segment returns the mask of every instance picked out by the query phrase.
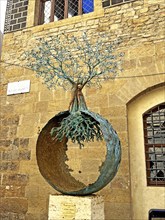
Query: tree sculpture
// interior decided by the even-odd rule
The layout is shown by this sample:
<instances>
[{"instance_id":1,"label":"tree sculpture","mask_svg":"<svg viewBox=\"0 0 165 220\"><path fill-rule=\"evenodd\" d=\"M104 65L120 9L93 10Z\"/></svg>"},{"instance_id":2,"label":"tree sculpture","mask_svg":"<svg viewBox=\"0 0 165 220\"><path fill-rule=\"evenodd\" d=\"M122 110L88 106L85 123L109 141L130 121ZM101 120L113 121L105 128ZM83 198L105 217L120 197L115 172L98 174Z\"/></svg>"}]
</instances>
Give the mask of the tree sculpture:
<instances>
[{"instance_id":1,"label":"tree sculpture","mask_svg":"<svg viewBox=\"0 0 165 220\"><path fill-rule=\"evenodd\" d=\"M109 183L116 173L120 162L120 142L116 133L108 121L101 116L88 110L82 91L85 86L100 86L102 81L105 80L114 79L120 69L121 58L122 54L117 53L117 48L120 42L119 41L111 42L107 41L106 36L99 36L99 38L89 38L87 34L83 33L80 39L73 36L70 37L65 34L59 35L61 36L51 37L46 41L42 39L38 40L36 49L32 49L31 51L25 52L26 65L37 73L37 76L42 77L45 83L49 89L53 88L61 87L66 90L70 89L72 92L71 100L69 104L68 111L62 112L57 115L52 119L48 123L43 129L39 136L37 143L37 159L40 171L47 181L56 189L62 193L76 195L85 195L95 192L99 190ZM57 168L53 173L51 164L49 161L51 156L56 164L61 163L61 158L52 156L52 154L48 153L44 157L47 148L52 149L53 144L55 149L59 149L55 154L61 155L65 153L68 139L77 144L82 148L84 146L84 142L88 142L96 140L106 140L107 152L106 158L100 169L100 175L95 183L86 186L72 177L68 171L68 168L66 164L61 168ZM48 168L45 170L42 163L45 163ZM61 177L62 172L65 176ZM60 182L57 180L60 176ZM64 149L63 153L61 154L62 149Z\"/></svg>"}]
</instances>

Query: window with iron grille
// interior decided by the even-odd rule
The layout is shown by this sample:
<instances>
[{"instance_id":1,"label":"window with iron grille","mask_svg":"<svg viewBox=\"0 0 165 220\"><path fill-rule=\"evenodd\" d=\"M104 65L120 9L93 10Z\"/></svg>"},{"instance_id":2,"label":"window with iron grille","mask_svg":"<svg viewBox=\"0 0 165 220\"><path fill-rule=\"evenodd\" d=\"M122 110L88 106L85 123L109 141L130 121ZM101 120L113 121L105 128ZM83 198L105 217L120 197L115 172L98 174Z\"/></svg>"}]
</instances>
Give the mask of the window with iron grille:
<instances>
[{"instance_id":1,"label":"window with iron grille","mask_svg":"<svg viewBox=\"0 0 165 220\"><path fill-rule=\"evenodd\" d=\"M107 7L120 4L127 3L135 0L102 0L102 3L103 7Z\"/></svg>"},{"instance_id":2,"label":"window with iron grille","mask_svg":"<svg viewBox=\"0 0 165 220\"><path fill-rule=\"evenodd\" d=\"M94 9L94 0L41 0L40 8L39 23L40 24L47 23L60 20L71 17L88 13L92 12Z\"/></svg>"},{"instance_id":3,"label":"window with iron grille","mask_svg":"<svg viewBox=\"0 0 165 220\"><path fill-rule=\"evenodd\" d=\"M146 112L143 116L144 132L145 149L146 163L146 167L147 185L152 186L164 186L165 184L165 103L163 103Z\"/></svg>"}]
</instances>

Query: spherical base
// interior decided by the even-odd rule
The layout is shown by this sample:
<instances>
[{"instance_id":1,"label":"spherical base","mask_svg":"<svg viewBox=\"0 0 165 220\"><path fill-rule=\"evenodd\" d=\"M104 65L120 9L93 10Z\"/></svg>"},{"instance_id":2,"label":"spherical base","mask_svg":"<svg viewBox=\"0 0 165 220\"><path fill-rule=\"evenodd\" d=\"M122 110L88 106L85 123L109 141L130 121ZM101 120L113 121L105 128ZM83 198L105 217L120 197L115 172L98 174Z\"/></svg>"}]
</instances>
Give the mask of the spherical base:
<instances>
[{"instance_id":1,"label":"spherical base","mask_svg":"<svg viewBox=\"0 0 165 220\"><path fill-rule=\"evenodd\" d=\"M66 117L70 114L69 111L65 111L58 114L49 121L42 130L39 136L37 141L36 154L38 166L40 171L42 175L50 185L58 191L64 194L73 195L86 195L94 193L100 190L105 186L113 179L117 172L120 163L121 157L121 151L120 142L117 134L114 130L109 122L101 116L95 113L88 111L82 111L82 113L92 117L99 123L103 134L104 139L106 143L107 152L105 160L102 164L100 170L100 174L95 182L88 185L87 186L83 183L73 177L70 173L69 167L66 163L67 157L66 152L68 147L67 144L68 141L65 137L61 142L56 139L54 141L50 134L52 127L58 126L62 119Z\"/></svg>"}]
</instances>

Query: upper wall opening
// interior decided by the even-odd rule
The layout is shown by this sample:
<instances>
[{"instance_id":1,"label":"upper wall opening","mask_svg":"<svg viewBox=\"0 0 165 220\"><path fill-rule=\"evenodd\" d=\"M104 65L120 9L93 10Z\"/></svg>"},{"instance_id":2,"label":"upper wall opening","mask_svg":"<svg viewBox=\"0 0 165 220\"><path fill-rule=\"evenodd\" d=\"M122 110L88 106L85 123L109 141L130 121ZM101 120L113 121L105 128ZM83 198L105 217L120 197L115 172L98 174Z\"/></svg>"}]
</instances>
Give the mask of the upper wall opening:
<instances>
[{"instance_id":1,"label":"upper wall opening","mask_svg":"<svg viewBox=\"0 0 165 220\"><path fill-rule=\"evenodd\" d=\"M33 4L36 6L32 9L30 5L32 1L30 0L7 0L7 5L5 21L5 26L4 31L5 33L23 29L24 28L26 28L27 24L28 11L34 10L34 16L35 23L35 25L40 25L46 23L53 22L72 17L76 16L90 13L99 9L95 7L96 5L100 4L101 8L114 6L134 1L135 0L33 0ZM36 10L37 12L36 14L35 12Z\"/></svg>"},{"instance_id":2,"label":"upper wall opening","mask_svg":"<svg viewBox=\"0 0 165 220\"><path fill-rule=\"evenodd\" d=\"M67 0L69 1L59 0L54 1L50 0L40 0L40 9L39 24L47 23L60 20L67 18L92 12L94 11L94 1L92 0Z\"/></svg>"}]
</instances>

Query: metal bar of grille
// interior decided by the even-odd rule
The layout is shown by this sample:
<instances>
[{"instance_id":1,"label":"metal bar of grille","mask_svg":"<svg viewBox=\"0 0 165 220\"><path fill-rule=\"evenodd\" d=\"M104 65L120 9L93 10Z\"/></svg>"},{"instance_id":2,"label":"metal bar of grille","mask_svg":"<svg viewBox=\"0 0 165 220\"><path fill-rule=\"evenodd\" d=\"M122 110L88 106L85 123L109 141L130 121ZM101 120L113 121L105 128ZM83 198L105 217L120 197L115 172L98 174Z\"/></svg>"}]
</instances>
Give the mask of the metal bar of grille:
<instances>
[{"instance_id":1,"label":"metal bar of grille","mask_svg":"<svg viewBox=\"0 0 165 220\"><path fill-rule=\"evenodd\" d=\"M149 160L151 159L147 160L147 161L158 162L165 162L162 160ZM153 169L154 171L154 168Z\"/></svg>"},{"instance_id":2,"label":"metal bar of grille","mask_svg":"<svg viewBox=\"0 0 165 220\"><path fill-rule=\"evenodd\" d=\"M39 15L38 24L43 24L44 22L44 8L45 2L41 1L40 0L39 11Z\"/></svg>"},{"instance_id":3,"label":"metal bar of grille","mask_svg":"<svg viewBox=\"0 0 165 220\"><path fill-rule=\"evenodd\" d=\"M155 170L159 170L156 168L149 168L146 170L154 171ZM152 160L150 161L155 162L157 161L152 161ZM165 169L162 168L162 170L165 170ZM161 162L163 161L159 161L157 162Z\"/></svg>"},{"instance_id":4,"label":"metal bar of grille","mask_svg":"<svg viewBox=\"0 0 165 220\"><path fill-rule=\"evenodd\" d=\"M51 0L51 4L50 15L50 22L53 22L54 21L54 17L55 5L55 0Z\"/></svg>"},{"instance_id":5,"label":"metal bar of grille","mask_svg":"<svg viewBox=\"0 0 165 220\"><path fill-rule=\"evenodd\" d=\"M78 15L82 15L82 0L79 0L78 3Z\"/></svg>"},{"instance_id":6,"label":"metal bar of grille","mask_svg":"<svg viewBox=\"0 0 165 220\"><path fill-rule=\"evenodd\" d=\"M68 18L68 0L65 0L64 14L64 18Z\"/></svg>"}]
</instances>

